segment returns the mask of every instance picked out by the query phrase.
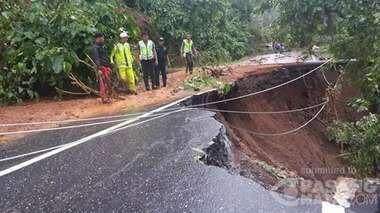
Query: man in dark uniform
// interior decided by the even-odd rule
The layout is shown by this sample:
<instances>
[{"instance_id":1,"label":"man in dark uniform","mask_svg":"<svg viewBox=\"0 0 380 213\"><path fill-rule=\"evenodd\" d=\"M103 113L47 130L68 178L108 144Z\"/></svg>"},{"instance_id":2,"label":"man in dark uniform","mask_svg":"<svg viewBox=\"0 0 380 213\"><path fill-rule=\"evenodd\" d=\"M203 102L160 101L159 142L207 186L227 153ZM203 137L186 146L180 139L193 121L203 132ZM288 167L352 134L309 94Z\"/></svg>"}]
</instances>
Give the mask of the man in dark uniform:
<instances>
[{"instance_id":1,"label":"man in dark uniform","mask_svg":"<svg viewBox=\"0 0 380 213\"><path fill-rule=\"evenodd\" d=\"M104 46L104 44L105 40L103 34L97 32L94 36L95 41L92 47L91 52L91 58L95 64L98 72L99 78L99 93L103 103L111 103L109 84L110 86L110 77L111 71L109 59L107 52Z\"/></svg>"},{"instance_id":2,"label":"man in dark uniform","mask_svg":"<svg viewBox=\"0 0 380 213\"><path fill-rule=\"evenodd\" d=\"M159 40L158 44L156 47L157 56L158 60L158 65L156 66L155 73L155 83L156 87L160 87L160 75L162 75L163 85L163 87L166 87L167 83L167 65L171 64L170 63L168 55L168 51L164 44L164 39L161 37Z\"/></svg>"}]
</instances>

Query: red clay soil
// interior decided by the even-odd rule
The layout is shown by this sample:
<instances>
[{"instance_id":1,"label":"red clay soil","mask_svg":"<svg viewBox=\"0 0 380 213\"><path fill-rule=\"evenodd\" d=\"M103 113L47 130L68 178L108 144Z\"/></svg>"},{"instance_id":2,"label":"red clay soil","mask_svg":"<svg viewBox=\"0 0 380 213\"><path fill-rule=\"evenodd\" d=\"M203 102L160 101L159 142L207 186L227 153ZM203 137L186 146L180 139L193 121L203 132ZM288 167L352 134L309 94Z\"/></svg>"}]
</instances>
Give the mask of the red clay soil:
<instances>
[{"instance_id":1,"label":"red clay soil","mask_svg":"<svg viewBox=\"0 0 380 213\"><path fill-rule=\"evenodd\" d=\"M326 124L334 115L329 104L327 108L318 118L305 128L296 133L283 136L276 136L272 137L255 135L248 131L264 133L279 133L294 129L304 124L311 119L320 108L291 114L260 115L256 114L235 114L227 113L219 114L218 117L226 126L229 137L235 148L235 159L241 164L247 164L246 160L251 161L248 166L257 171L257 166L253 161L259 161L264 162L273 167L293 172L298 176L308 179L329 180L334 180L339 176L350 176L347 173L346 163L338 156L340 152L338 147L329 141L326 135ZM323 102L326 87L317 76L312 76L305 79L265 94L229 103L226 105L222 104L218 106L219 109L253 111L255 112L266 111L277 111L301 108L309 106ZM344 113L350 114L346 109L347 98L354 94L340 94L339 98L338 107L341 118L348 116ZM244 82L238 82L239 91L237 91L231 96L238 96L246 93L247 88L256 83L254 79L245 79ZM257 177L263 181L269 184L274 181L265 177ZM357 91L352 89L347 91L355 94ZM332 170L340 168L339 172ZM345 173L340 173L343 169ZM260 176L266 176L261 173Z\"/></svg>"},{"instance_id":2,"label":"red clay soil","mask_svg":"<svg viewBox=\"0 0 380 213\"><path fill-rule=\"evenodd\" d=\"M263 74L271 72L276 68L280 67L280 65L246 65L248 64L243 65L237 64L235 64L231 66L232 70L231 72L226 73L226 75L221 77L224 81L229 82L234 82L242 78L257 74Z\"/></svg>"}]
</instances>

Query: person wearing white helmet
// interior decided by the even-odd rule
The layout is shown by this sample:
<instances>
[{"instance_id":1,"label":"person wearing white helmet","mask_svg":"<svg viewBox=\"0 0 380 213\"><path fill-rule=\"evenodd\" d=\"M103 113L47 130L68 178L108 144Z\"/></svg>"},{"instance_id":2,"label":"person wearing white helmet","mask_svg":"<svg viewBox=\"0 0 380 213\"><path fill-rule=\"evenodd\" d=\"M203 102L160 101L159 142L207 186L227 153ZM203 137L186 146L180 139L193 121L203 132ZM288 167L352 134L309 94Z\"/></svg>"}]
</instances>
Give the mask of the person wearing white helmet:
<instances>
[{"instance_id":1,"label":"person wearing white helmet","mask_svg":"<svg viewBox=\"0 0 380 213\"><path fill-rule=\"evenodd\" d=\"M185 57L186 63L186 74L188 73L192 74L193 73L194 61L194 56L198 55L197 54L197 52L194 46L191 34L188 33L182 43L181 48L181 54L184 59Z\"/></svg>"},{"instance_id":2,"label":"person wearing white helmet","mask_svg":"<svg viewBox=\"0 0 380 213\"><path fill-rule=\"evenodd\" d=\"M131 50L129 42L128 44L128 39L129 37L127 32L122 32L120 35L120 42L119 42L115 45L111 54L111 64L115 65L118 71L119 77L121 81L123 81L129 92L137 95L136 80L135 71L134 73L133 67L133 63L134 59Z\"/></svg>"}]
</instances>

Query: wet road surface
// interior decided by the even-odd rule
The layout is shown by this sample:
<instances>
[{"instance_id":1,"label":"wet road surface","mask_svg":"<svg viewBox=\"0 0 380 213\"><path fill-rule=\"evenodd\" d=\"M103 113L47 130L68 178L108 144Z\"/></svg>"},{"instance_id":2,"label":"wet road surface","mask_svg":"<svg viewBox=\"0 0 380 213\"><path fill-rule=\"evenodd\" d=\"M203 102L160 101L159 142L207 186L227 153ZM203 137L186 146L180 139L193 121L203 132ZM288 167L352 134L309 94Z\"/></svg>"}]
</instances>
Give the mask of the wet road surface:
<instances>
[{"instance_id":1,"label":"wet road surface","mask_svg":"<svg viewBox=\"0 0 380 213\"><path fill-rule=\"evenodd\" d=\"M193 148L201 149L207 146L220 131L221 124L213 118L213 113L198 110L178 113L114 133L96 138L0 178L0 212L261 212L289 212L293 213L302 212L322 212L321 202L311 200L285 199L276 193L272 193L253 181L230 173L224 169L202 164L196 158ZM42 149L61 144L71 142L106 128L102 126L81 129L44 133L33 135L5 147L1 147L1 158L32 151L38 147ZM0 171L8 168L31 158L14 161L0 163Z\"/></svg>"}]
</instances>

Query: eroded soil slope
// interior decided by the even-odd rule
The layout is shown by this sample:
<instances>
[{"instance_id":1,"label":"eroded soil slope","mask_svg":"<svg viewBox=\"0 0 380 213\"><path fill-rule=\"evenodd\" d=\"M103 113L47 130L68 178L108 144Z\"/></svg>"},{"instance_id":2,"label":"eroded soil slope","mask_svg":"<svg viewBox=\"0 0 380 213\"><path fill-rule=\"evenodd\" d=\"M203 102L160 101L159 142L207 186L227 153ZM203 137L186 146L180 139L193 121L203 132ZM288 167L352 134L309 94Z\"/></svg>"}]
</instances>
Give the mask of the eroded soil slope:
<instances>
[{"instance_id":1,"label":"eroded soil slope","mask_svg":"<svg viewBox=\"0 0 380 213\"><path fill-rule=\"evenodd\" d=\"M278 114L249 114L221 113L217 116L225 125L230 139L234 147L234 157L237 164L246 164L241 166L247 167L247 160L249 166L255 167L259 161L274 167L294 172L296 176L311 179L327 180L331 179L335 180L338 176L347 175L334 172L318 172L318 169L332 170L336 168L345 168L346 164L338 157L340 148L328 141L326 134L326 122L330 120L336 115L330 102L321 114L307 126L293 134L288 134L281 136L262 136L251 132L275 134L294 130L308 122L321 108L310 109L302 112ZM311 75L280 88L263 94L223 104L218 105L218 109L255 112L270 111L282 111L303 108L325 102L327 85L318 71ZM281 68L276 71L267 74L253 75L237 81L236 86L229 96L236 97L271 87L293 79L309 71L312 67L305 66L301 67L295 66L293 67ZM328 78L332 82L337 79L337 74L332 73Z\"/></svg>"}]
</instances>

